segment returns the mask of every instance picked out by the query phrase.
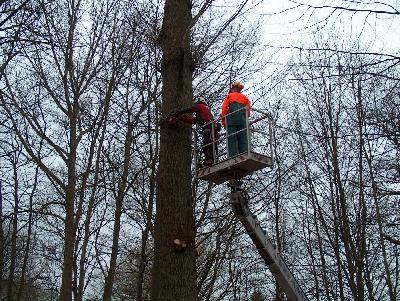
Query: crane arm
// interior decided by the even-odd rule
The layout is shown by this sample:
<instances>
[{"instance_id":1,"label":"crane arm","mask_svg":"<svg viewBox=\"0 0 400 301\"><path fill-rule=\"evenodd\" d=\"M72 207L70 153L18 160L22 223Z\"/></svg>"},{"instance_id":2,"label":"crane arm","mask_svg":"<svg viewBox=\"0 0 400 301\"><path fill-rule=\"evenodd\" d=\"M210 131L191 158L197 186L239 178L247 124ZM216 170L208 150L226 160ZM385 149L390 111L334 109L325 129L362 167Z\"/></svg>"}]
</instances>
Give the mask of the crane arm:
<instances>
[{"instance_id":1,"label":"crane arm","mask_svg":"<svg viewBox=\"0 0 400 301\"><path fill-rule=\"evenodd\" d=\"M256 216L252 214L248 206L248 195L240 186L239 181L235 181L235 186L231 186L232 190L230 197L230 202L236 216L244 227L257 249L257 250L263 259L279 285L285 293L289 301L308 301L307 297L292 273L282 257L277 251L275 246L260 225Z\"/></svg>"}]
</instances>

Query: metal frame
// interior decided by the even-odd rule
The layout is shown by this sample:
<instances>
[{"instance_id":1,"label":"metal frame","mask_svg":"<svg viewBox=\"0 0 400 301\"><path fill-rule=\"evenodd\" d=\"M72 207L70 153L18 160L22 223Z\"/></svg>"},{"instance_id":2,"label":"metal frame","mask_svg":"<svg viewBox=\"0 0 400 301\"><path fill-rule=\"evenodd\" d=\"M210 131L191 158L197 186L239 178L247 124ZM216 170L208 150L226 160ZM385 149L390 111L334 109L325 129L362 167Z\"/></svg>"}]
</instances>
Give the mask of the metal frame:
<instances>
[{"instance_id":1,"label":"metal frame","mask_svg":"<svg viewBox=\"0 0 400 301\"><path fill-rule=\"evenodd\" d=\"M227 116L237 113L239 111L245 110L245 128L229 134L225 131L217 138L215 135L215 130L216 122L221 122L221 117L201 126L197 126L195 130L194 145L194 167L196 171L196 177L216 183L221 183L232 178L240 178L254 171L267 167L273 167L273 124L271 116L268 112L252 108L250 110L251 114L249 114L248 108L244 107L228 114ZM247 152L230 157L228 149L228 139L231 135L235 135L242 131L246 131L247 137ZM207 167L199 165L202 155L203 148L210 145L211 143L214 156L213 165ZM212 130L212 141L204 145L200 142L199 136L205 127L210 127L210 123ZM268 146L261 147L257 145L257 141L253 139L256 135L260 136L262 143ZM255 127L260 125L267 130L260 130ZM216 143L219 150L216 153ZM234 171L237 170L236 176Z\"/></svg>"}]
</instances>

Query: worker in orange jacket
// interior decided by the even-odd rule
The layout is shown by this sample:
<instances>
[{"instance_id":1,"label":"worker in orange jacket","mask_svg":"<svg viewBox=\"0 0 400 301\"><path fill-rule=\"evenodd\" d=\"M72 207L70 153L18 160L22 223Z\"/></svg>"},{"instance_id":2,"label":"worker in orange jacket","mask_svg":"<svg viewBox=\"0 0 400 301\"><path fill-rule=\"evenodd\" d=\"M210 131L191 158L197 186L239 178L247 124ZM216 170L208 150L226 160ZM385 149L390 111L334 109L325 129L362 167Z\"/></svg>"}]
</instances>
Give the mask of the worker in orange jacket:
<instances>
[{"instance_id":1,"label":"worker in orange jacket","mask_svg":"<svg viewBox=\"0 0 400 301\"><path fill-rule=\"evenodd\" d=\"M227 132L228 150L229 157L232 157L238 154L246 152L248 148L246 121L246 114L250 116L250 102L248 97L240 92L245 86L239 82L234 82L231 86L228 94L223 101L221 115L222 119L222 123L225 127Z\"/></svg>"}]
</instances>

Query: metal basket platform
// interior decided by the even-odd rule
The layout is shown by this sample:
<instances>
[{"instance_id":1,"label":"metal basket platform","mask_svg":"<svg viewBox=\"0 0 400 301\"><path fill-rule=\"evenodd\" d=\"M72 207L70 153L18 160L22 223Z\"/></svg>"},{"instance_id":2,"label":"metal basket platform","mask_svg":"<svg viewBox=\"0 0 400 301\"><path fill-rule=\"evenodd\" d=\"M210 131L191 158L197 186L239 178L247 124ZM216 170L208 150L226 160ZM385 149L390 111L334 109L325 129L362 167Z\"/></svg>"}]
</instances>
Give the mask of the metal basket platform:
<instances>
[{"instance_id":1,"label":"metal basket platform","mask_svg":"<svg viewBox=\"0 0 400 301\"><path fill-rule=\"evenodd\" d=\"M200 179L212 182L216 184L220 184L226 181L233 179L239 179L256 171L268 167L272 167L273 161L271 157L253 152L247 152L230 158L211 166L198 169L196 172L196 177Z\"/></svg>"}]
</instances>

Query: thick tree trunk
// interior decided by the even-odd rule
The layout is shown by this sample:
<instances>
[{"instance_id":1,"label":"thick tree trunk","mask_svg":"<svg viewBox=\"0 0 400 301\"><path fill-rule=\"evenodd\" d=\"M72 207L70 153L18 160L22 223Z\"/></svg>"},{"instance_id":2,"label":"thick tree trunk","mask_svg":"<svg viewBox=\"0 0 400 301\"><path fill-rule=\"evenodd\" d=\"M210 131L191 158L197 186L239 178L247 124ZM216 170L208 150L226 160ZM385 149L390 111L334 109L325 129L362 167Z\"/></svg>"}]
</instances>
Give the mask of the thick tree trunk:
<instances>
[{"instance_id":1,"label":"thick tree trunk","mask_svg":"<svg viewBox=\"0 0 400 301\"><path fill-rule=\"evenodd\" d=\"M196 281L194 235L193 197L191 190L191 154L190 131L182 127L170 128L162 123L160 134L160 160L157 178L157 190L155 232L155 254L153 272L151 297L152 301L191 301L196 299ZM164 9L164 18L159 40L163 53L162 67L163 89L162 117L166 117L172 110L192 104L192 59L190 49L190 38L191 2L186 0L167 0ZM186 247L179 251L175 249L173 243L176 238L186 243Z\"/></svg>"}]
</instances>

